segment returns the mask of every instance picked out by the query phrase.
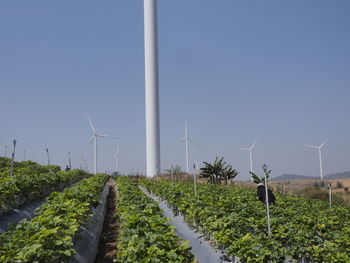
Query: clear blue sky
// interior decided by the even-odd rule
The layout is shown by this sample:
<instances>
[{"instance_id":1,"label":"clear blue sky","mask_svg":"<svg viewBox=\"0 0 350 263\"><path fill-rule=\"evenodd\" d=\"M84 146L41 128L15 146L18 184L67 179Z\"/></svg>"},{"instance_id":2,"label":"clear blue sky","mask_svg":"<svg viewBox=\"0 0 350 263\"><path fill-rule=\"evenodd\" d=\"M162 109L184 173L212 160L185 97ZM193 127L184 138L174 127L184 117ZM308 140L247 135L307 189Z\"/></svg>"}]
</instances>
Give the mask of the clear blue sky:
<instances>
[{"instance_id":1,"label":"clear blue sky","mask_svg":"<svg viewBox=\"0 0 350 263\"><path fill-rule=\"evenodd\" d=\"M272 176L289 173L318 176L318 152L302 145L306 143L317 145L329 136L329 142L323 150L325 174L350 169L350 103L350 1L312 0L283 1L183 0L172 1L159 0L158 6L162 169L169 168L171 164L178 164L185 169L184 144L173 145L184 133L184 120L187 119L191 136L206 147L190 146L191 154L197 160L213 160L216 155L222 156L241 172L239 179L248 179L249 157L247 152L234 151L234 147L248 147L257 138L254 166L260 168L265 161L272 170ZM23 150L27 150L27 157L46 163L45 148L49 147L53 164L66 165L68 150L72 153L73 167L79 167L81 154L92 134L86 118L87 112L99 132L121 137L118 141L99 140L99 171L113 169L114 162L104 160L113 154L118 142L121 155L129 162L120 164L122 172L145 171L144 59L143 42L143 0L71 1L19 1L0 1L0 87L1 91L0 116L0 154L3 155L5 145L10 145L12 139L18 139L18 160L23 159ZM92 170L92 146L86 152L86 158Z\"/></svg>"}]
</instances>

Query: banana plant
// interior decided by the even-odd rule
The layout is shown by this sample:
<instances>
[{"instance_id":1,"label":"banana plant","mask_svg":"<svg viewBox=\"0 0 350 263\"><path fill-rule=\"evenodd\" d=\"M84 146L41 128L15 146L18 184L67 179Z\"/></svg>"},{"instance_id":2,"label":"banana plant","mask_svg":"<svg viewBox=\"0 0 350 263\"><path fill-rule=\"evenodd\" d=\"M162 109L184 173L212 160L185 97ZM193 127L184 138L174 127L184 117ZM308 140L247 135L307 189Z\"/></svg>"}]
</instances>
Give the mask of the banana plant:
<instances>
[{"instance_id":1,"label":"banana plant","mask_svg":"<svg viewBox=\"0 0 350 263\"><path fill-rule=\"evenodd\" d=\"M267 169L267 165L265 163L263 166L264 176L262 177L261 178L251 171L248 173L250 173L253 180L256 184L262 183L263 184L264 184L265 178L266 175L266 180L270 179L269 178L269 175L271 172L272 171Z\"/></svg>"}]
</instances>

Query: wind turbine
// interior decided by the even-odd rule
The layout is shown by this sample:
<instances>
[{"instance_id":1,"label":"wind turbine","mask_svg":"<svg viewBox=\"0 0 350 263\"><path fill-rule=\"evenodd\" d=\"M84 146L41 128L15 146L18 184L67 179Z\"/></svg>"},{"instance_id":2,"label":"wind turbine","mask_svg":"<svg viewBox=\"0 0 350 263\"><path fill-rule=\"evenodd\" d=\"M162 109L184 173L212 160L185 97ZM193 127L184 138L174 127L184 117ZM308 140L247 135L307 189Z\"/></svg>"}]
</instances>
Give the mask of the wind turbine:
<instances>
[{"instance_id":1,"label":"wind turbine","mask_svg":"<svg viewBox=\"0 0 350 263\"><path fill-rule=\"evenodd\" d=\"M325 145L328 140L328 138L319 146L317 146L305 144L305 146L313 148L318 150L319 156L320 174L321 180L323 179L323 174L322 161L321 148Z\"/></svg>"},{"instance_id":2,"label":"wind turbine","mask_svg":"<svg viewBox=\"0 0 350 263\"><path fill-rule=\"evenodd\" d=\"M257 139L251 146L250 148L236 148L234 149L245 151L249 151L250 159L250 171L253 172L253 153L255 145L257 141Z\"/></svg>"},{"instance_id":3,"label":"wind turbine","mask_svg":"<svg viewBox=\"0 0 350 263\"><path fill-rule=\"evenodd\" d=\"M115 166L116 164L115 169L115 170L118 174L119 172L118 173L119 164L118 166L119 160L120 159L124 161L125 161L124 159L120 157L119 152L119 148L117 144L117 149L116 154L107 159L108 160L114 159L114 157L116 161Z\"/></svg>"},{"instance_id":4,"label":"wind turbine","mask_svg":"<svg viewBox=\"0 0 350 263\"><path fill-rule=\"evenodd\" d=\"M176 144L184 140L185 141L186 151L186 172L188 175L189 171L189 147L188 142L190 141L195 144L196 144L201 147L203 147L198 143L193 140L193 139L188 136L187 123L185 120L185 136L179 139L176 143Z\"/></svg>"},{"instance_id":5,"label":"wind turbine","mask_svg":"<svg viewBox=\"0 0 350 263\"><path fill-rule=\"evenodd\" d=\"M95 128L90 119L88 115L87 114L87 118L91 127L93 134L93 135L89 141L88 146L87 144L86 148L90 145L93 140L94 142L94 174L97 174L97 137L111 138L116 139L118 138L116 137L115 137L103 134L96 133L96 132Z\"/></svg>"}]
</instances>

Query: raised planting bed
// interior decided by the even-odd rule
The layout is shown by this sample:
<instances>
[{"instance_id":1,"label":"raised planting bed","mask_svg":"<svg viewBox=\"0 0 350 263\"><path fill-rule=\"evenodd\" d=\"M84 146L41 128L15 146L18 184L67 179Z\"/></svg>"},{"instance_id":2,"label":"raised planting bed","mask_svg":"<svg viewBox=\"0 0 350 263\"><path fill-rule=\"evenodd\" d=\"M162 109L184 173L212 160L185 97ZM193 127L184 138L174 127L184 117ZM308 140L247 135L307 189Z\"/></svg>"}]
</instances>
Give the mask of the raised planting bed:
<instances>
[{"instance_id":1,"label":"raised planting bed","mask_svg":"<svg viewBox=\"0 0 350 263\"><path fill-rule=\"evenodd\" d=\"M23 220L14 228L0 236L0 262L4 263L13 262L66 262L72 259L76 252L74 248L74 243L77 239L80 230L83 225L87 223L93 208L98 207L102 191L106 183L107 175L96 175L82 181L71 187L66 189L61 193L51 193L46 202L37 211L37 215L31 220Z\"/></svg>"},{"instance_id":2,"label":"raised planting bed","mask_svg":"<svg viewBox=\"0 0 350 263\"><path fill-rule=\"evenodd\" d=\"M50 173L32 174L32 173L0 178L0 216L15 209L24 204L45 197L50 193L54 191L62 191L66 187L84 178L91 176L90 174L80 170L72 170L70 171L59 171L55 173Z\"/></svg>"},{"instance_id":3,"label":"raised planting bed","mask_svg":"<svg viewBox=\"0 0 350 263\"><path fill-rule=\"evenodd\" d=\"M156 203L142 192L135 183L126 177L117 177L117 211L120 221L120 231L117 250L118 250L116 262L123 263L146 262L194 262L194 257L190 252L189 242L181 240L175 235L175 227L168 224L168 220L162 214L160 209Z\"/></svg>"},{"instance_id":4,"label":"raised planting bed","mask_svg":"<svg viewBox=\"0 0 350 263\"><path fill-rule=\"evenodd\" d=\"M197 189L197 198L194 194L193 184L182 182L172 184L165 181L152 181L144 179L139 182L150 192L167 201L176 213L181 213L188 224L199 231L209 239L218 247L224 249L229 256L238 256L241 262L273 262L277 263L284 262L301 262L302 258L306 262L339 262L343 263L350 262L350 207L336 205L330 210L327 202L289 196L277 195L277 203L270 207L271 221L271 236L267 236L266 214L264 204L257 200L255 191L242 188L218 185L198 184Z\"/></svg>"}]
</instances>

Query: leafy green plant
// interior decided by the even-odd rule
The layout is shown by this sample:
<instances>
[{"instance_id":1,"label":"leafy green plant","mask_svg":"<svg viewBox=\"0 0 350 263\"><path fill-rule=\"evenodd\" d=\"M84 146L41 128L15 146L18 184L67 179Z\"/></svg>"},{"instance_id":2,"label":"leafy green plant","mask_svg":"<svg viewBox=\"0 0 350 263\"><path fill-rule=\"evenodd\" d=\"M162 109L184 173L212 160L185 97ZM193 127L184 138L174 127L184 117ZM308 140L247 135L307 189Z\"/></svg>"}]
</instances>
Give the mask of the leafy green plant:
<instances>
[{"instance_id":1,"label":"leafy green plant","mask_svg":"<svg viewBox=\"0 0 350 263\"><path fill-rule=\"evenodd\" d=\"M189 241L182 241L175 236L175 227L168 224L168 219L164 218L158 205L141 191L136 184L126 177L117 177L118 201L117 213L120 219L120 237L118 245L118 253L115 262L125 263L144 262L180 262L189 263L194 261L194 257L190 252Z\"/></svg>"},{"instance_id":2,"label":"leafy green plant","mask_svg":"<svg viewBox=\"0 0 350 263\"><path fill-rule=\"evenodd\" d=\"M265 163L263 166L264 177L263 175L261 178L256 175L256 174L251 171L248 173L250 173L253 180L256 184L262 183L263 185L265 182L265 177L266 175L266 180L270 179L269 178L269 176L271 172L271 170L268 170L267 166Z\"/></svg>"},{"instance_id":3,"label":"leafy green plant","mask_svg":"<svg viewBox=\"0 0 350 263\"><path fill-rule=\"evenodd\" d=\"M31 220L24 220L19 224L9 231L0 236L0 262L4 263L21 262L66 262L75 252L73 248L73 242L80 227L85 223L89 216L91 208L97 206L101 191L107 179L106 175L96 175L86 180L84 180L60 193L54 192L48 197L46 201L36 212L37 215Z\"/></svg>"},{"instance_id":4,"label":"leafy green plant","mask_svg":"<svg viewBox=\"0 0 350 263\"><path fill-rule=\"evenodd\" d=\"M138 182L157 196L167 201L170 206L184 216L187 223L199 231L218 247L223 249L231 256L238 256L243 263L254 262L273 262L278 263L287 260L295 262L303 257L312 262L350 262L350 207L335 203L330 214L328 201L315 200L308 198L276 194L278 204L270 207L271 223L271 236L266 236L266 225L265 208L255 197L255 191L238 187L228 187L221 185L199 184L197 190L197 197L194 196L192 184L181 182L177 183L170 187L169 182L163 181L156 182L144 179Z\"/></svg>"}]
</instances>

